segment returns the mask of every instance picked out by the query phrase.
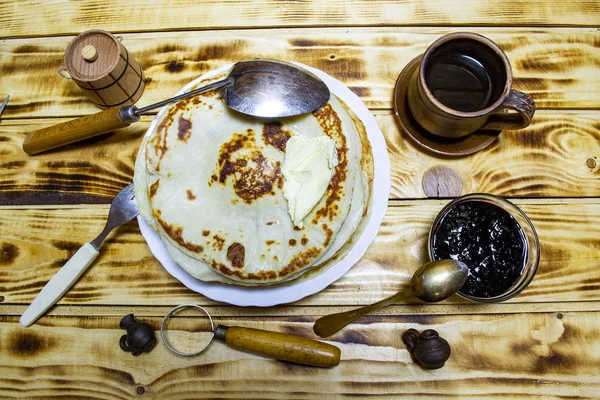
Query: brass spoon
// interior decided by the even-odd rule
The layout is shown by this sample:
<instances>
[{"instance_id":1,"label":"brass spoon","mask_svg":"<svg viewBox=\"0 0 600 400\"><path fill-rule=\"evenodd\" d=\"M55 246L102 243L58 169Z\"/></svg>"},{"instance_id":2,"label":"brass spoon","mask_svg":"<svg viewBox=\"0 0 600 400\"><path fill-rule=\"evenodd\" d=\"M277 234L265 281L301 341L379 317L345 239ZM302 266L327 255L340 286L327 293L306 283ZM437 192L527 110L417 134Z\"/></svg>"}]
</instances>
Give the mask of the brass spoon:
<instances>
[{"instance_id":1,"label":"brass spoon","mask_svg":"<svg viewBox=\"0 0 600 400\"><path fill-rule=\"evenodd\" d=\"M325 316L318 319L315 323L313 330L319 337L327 337L337 332L352 322L371 312L410 297L414 296L426 302L440 302L458 291L465 284L468 274L468 267L460 261L448 260L438 260L422 265L413 275L408 291L402 291L392 296L373 304L349 311Z\"/></svg>"}]
</instances>

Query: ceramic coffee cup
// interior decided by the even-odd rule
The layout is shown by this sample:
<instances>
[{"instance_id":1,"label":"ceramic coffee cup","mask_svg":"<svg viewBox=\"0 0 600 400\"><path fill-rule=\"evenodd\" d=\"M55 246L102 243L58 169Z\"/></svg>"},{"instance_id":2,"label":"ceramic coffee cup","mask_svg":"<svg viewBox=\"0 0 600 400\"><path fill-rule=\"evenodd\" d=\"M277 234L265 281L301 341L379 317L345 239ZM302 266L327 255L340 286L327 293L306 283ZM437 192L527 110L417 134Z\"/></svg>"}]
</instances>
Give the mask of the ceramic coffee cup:
<instances>
[{"instance_id":1,"label":"ceramic coffee cup","mask_svg":"<svg viewBox=\"0 0 600 400\"><path fill-rule=\"evenodd\" d=\"M411 112L417 122L430 133L447 138L459 138L479 130L492 130L519 129L529 126L535 111L535 104L531 97L519 91L512 89L512 71L508 58L500 48L490 39L474 33L459 32L445 35L434 42L422 56L420 63L408 85L408 104Z\"/></svg>"}]
</instances>

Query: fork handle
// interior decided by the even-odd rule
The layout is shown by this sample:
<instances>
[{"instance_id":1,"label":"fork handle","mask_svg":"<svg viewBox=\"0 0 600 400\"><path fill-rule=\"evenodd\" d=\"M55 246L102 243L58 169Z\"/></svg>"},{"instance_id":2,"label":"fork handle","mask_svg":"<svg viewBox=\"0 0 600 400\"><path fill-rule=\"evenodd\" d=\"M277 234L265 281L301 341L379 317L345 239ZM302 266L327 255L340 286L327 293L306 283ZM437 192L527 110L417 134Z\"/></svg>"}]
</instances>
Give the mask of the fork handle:
<instances>
[{"instance_id":1,"label":"fork handle","mask_svg":"<svg viewBox=\"0 0 600 400\"><path fill-rule=\"evenodd\" d=\"M37 296L21 317L20 324L26 327L33 323L63 296L70 287L74 284L87 268L97 257L99 253L89 242L82 246L64 266L54 275Z\"/></svg>"}]
</instances>

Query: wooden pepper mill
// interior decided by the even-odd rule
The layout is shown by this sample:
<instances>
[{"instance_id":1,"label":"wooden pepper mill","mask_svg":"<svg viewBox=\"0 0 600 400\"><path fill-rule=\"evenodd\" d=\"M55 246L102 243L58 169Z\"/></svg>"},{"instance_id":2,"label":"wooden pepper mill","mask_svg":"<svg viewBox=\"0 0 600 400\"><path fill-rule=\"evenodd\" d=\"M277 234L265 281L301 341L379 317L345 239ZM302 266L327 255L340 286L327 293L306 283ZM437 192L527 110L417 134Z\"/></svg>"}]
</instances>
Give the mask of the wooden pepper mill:
<instances>
[{"instance_id":1,"label":"wooden pepper mill","mask_svg":"<svg viewBox=\"0 0 600 400\"><path fill-rule=\"evenodd\" d=\"M63 64L58 70L59 74L68 79L72 79L82 90L85 95L96 105L102 109L133 104L139 99L143 92L145 87L143 71L138 63L117 38L103 30L89 30L78 35L68 46L65 52Z\"/></svg>"}]
</instances>

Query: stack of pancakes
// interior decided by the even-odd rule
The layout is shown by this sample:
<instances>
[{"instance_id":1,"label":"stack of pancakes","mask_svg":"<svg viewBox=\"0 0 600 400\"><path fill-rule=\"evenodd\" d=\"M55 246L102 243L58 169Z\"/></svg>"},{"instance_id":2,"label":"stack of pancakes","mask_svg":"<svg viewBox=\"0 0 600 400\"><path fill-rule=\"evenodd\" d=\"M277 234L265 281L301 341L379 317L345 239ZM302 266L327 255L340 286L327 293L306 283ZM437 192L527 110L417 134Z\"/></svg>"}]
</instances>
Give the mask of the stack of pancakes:
<instances>
[{"instance_id":1,"label":"stack of pancakes","mask_svg":"<svg viewBox=\"0 0 600 400\"><path fill-rule=\"evenodd\" d=\"M173 260L197 279L242 285L268 285L293 280L309 270L326 265L342 257L348 252L368 213L373 179L373 162L371 149L364 126L348 107L332 94L330 102L311 114L274 120L267 120L246 116L228 108L215 90L179 102L160 115L144 138L136 160L134 181L136 198L141 215L159 234ZM303 221L302 229L294 226L282 191L284 180L281 169L284 162L287 139L296 135L311 137L326 135L335 142L338 161L325 194Z\"/></svg>"}]
</instances>

